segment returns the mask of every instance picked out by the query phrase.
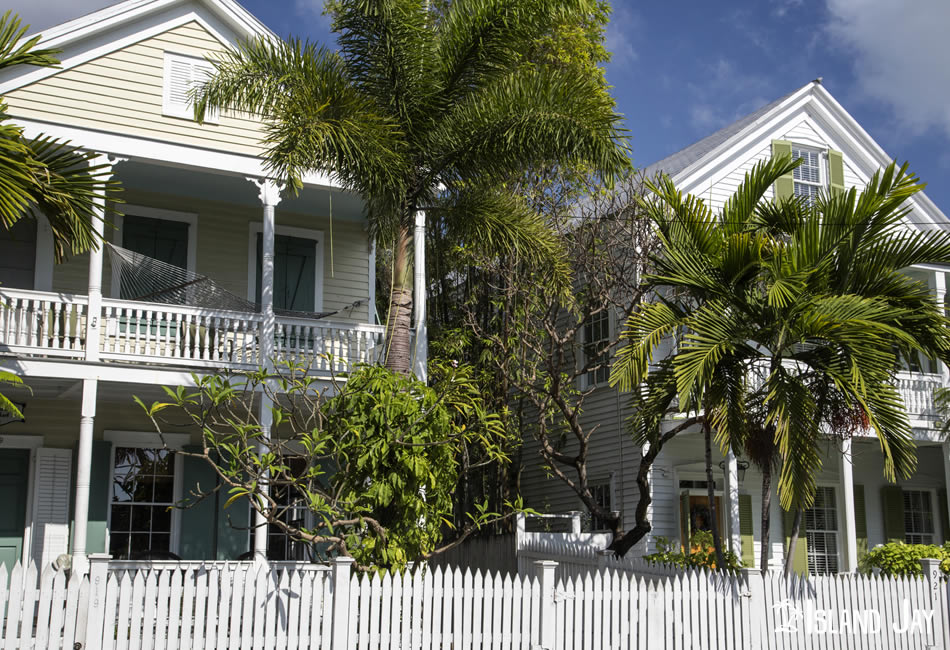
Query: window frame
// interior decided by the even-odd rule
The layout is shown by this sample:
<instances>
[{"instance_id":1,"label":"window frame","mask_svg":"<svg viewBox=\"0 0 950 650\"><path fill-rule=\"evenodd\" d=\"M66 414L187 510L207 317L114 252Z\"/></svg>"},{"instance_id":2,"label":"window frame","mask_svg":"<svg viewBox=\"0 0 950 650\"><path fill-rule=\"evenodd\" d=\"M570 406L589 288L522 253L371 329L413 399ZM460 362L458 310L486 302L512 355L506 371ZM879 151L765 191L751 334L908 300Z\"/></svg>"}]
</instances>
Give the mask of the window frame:
<instances>
[{"instance_id":1,"label":"window frame","mask_svg":"<svg viewBox=\"0 0 950 650\"><path fill-rule=\"evenodd\" d=\"M832 505L823 509L833 511L835 518L835 526L834 530L826 528L820 529L810 529L814 532L820 532L824 534L832 533L834 537L835 551L833 555L837 569L833 572L824 572L820 573L812 570L812 553L815 552L814 545L808 543L807 509L803 514L801 530L804 534L804 540L806 544L806 562L810 575L836 575L842 571L842 538L843 532L841 528L842 514L840 500L842 496L838 485L831 483L818 483L816 487L820 489L832 489ZM833 557L831 553L824 552L820 555L826 558Z\"/></svg>"},{"instance_id":2,"label":"window frame","mask_svg":"<svg viewBox=\"0 0 950 650\"><path fill-rule=\"evenodd\" d=\"M577 333L577 371L583 369L587 363L588 359L586 348L588 344L586 333L589 319L585 319L581 324ZM607 385L609 381L610 365L614 350L608 349L603 353L607 356L606 377L602 380L591 380L591 375L597 371L586 372L578 378L581 390ZM607 337L597 341L611 341L615 335L615 317L613 308L608 307L595 315L599 318L602 314L607 320Z\"/></svg>"},{"instance_id":3,"label":"window frame","mask_svg":"<svg viewBox=\"0 0 950 650\"><path fill-rule=\"evenodd\" d=\"M112 523L112 482L115 476L116 449L120 447L150 449L159 449L166 447L173 452L183 450L184 446L190 443L192 437L188 434L158 434L154 432L147 432L120 430L106 430L103 435L103 439L111 443L109 474L110 486L107 502L106 535L106 549L111 548ZM171 529L169 539L169 551L178 554L180 549L181 510L174 507L171 512ZM173 503L179 503L182 498L183 457L179 454L174 454L173 477Z\"/></svg>"},{"instance_id":4,"label":"window frame","mask_svg":"<svg viewBox=\"0 0 950 650\"><path fill-rule=\"evenodd\" d=\"M186 54L169 51L164 51L163 58L162 111L163 116L188 120L194 122L193 107L190 102L184 106L172 101L171 96L171 83L170 85L172 67L173 63L184 63L190 65L192 70L191 82L194 83L194 71L195 67L205 68L213 72L215 67L204 58ZM212 124L219 124L220 116L217 110L211 110L206 113L204 122Z\"/></svg>"},{"instance_id":5,"label":"window frame","mask_svg":"<svg viewBox=\"0 0 950 650\"><path fill-rule=\"evenodd\" d=\"M921 536L929 533L909 533L907 529L906 512L907 514L906 500L904 506L905 519L904 530L905 543L910 544L937 544L939 537L938 529L940 521L935 514L938 507L935 489L924 487L902 486L902 497L910 492L914 492L928 495L930 503L930 516L932 531L929 535L931 538L930 542L908 542L907 537L911 534Z\"/></svg>"},{"instance_id":6,"label":"window frame","mask_svg":"<svg viewBox=\"0 0 950 650\"><path fill-rule=\"evenodd\" d=\"M797 198L805 195L799 195L795 190L798 185L803 185L816 188L819 192L823 190L828 191L830 180L830 176L828 168L828 159L827 150L822 148L791 142L791 146L793 161L801 158L795 158L795 152L798 151L817 155L818 159L818 163L817 167L819 176L819 181L811 181L795 178L795 174L800 170L802 166L797 167L792 173L793 187L793 195ZM813 195L807 195L809 204L813 199Z\"/></svg>"},{"instance_id":7,"label":"window frame","mask_svg":"<svg viewBox=\"0 0 950 650\"><path fill-rule=\"evenodd\" d=\"M196 272L197 256L197 240L198 214L172 210L155 208L147 206L127 204L123 206L123 214L117 213L112 214L114 229L113 243L124 248L124 224L126 216L183 222L188 224L187 259L187 271ZM117 267L113 266L111 276L110 297L114 299L120 299L120 280Z\"/></svg>"},{"instance_id":8,"label":"window frame","mask_svg":"<svg viewBox=\"0 0 950 650\"><path fill-rule=\"evenodd\" d=\"M609 502L607 508L608 512L613 512L618 509L614 507L616 502L616 496L615 473L611 472L607 477L599 480L589 482L588 486L595 500L597 495L595 490L604 490ZM609 532L609 528L605 526L595 526L596 523L600 523L594 514L588 508L588 515L590 522L590 531L594 533Z\"/></svg>"},{"instance_id":9,"label":"window frame","mask_svg":"<svg viewBox=\"0 0 950 650\"><path fill-rule=\"evenodd\" d=\"M321 313L324 309L323 305L324 257L324 242L323 231L289 226L275 225L275 236L279 235L313 240L315 245L314 284L314 313ZM263 224L258 221L249 223L248 254L247 299L252 303L256 301L257 264L257 235L263 233Z\"/></svg>"}]
</instances>

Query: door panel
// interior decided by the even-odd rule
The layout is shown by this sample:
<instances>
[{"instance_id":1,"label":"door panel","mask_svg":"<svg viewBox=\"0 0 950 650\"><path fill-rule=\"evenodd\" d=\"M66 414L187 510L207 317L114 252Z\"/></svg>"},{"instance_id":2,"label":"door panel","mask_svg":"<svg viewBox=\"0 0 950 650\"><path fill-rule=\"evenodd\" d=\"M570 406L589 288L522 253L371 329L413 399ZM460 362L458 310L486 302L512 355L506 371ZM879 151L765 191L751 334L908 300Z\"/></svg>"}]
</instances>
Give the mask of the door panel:
<instances>
[{"instance_id":1,"label":"door panel","mask_svg":"<svg viewBox=\"0 0 950 650\"><path fill-rule=\"evenodd\" d=\"M0 563L5 564L9 570L15 562L21 558L28 486L30 451L25 449L0 449L0 503L4 504L0 509Z\"/></svg>"}]
</instances>

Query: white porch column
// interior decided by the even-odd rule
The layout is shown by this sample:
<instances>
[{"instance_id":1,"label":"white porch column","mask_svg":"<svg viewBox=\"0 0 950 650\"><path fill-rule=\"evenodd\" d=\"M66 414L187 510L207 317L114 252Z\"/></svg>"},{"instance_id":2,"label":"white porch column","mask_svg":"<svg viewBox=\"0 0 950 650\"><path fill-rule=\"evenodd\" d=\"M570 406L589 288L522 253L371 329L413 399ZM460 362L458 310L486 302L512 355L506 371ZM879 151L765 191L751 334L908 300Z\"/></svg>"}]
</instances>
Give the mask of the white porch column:
<instances>
[{"instance_id":1,"label":"white porch column","mask_svg":"<svg viewBox=\"0 0 950 650\"><path fill-rule=\"evenodd\" d=\"M942 449L945 483L945 487L950 493L950 441L945 441L942 445ZM945 519L945 521L950 521L950 499L948 499L948 503L947 510L941 513L941 517ZM950 540L944 540L945 543L950 541Z\"/></svg>"},{"instance_id":2,"label":"white porch column","mask_svg":"<svg viewBox=\"0 0 950 650\"><path fill-rule=\"evenodd\" d=\"M842 557L846 570L850 572L857 572L858 565L857 554L853 472L852 440L848 438L843 441L840 459L840 469L843 510L843 550Z\"/></svg>"},{"instance_id":3,"label":"white porch column","mask_svg":"<svg viewBox=\"0 0 950 650\"><path fill-rule=\"evenodd\" d=\"M274 276L275 208L281 200L280 193L284 187L269 179L247 178L259 188L259 197L263 208L261 272L261 312L264 319L261 334L261 364L269 371L274 371L274 362L276 323L273 288ZM262 562L266 561L268 527L264 515L254 510L254 533L253 544L255 561ZM261 399L259 419L263 441L269 441L273 419L271 398L265 394ZM258 446L258 454L267 453L268 448L266 442L262 442ZM261 491L265 496L269 491L269 485L264 481L261 485Z\"/></svg>"},{"instance_id":4,"label":"white porch column","mask_svg":"<svg viewBox=\"0 0 950 650\"><path fill-rule=\"evenodd\" d=\"M946 276L944 272L935 272L934 277L935 297L938 307L942 311L946 309ZM950 379L950 369L942 362L938 362L938 371L943 377L945 386Z\"/></svg>"},{"instance_id":5,"label":"white porch column","mask_svg":"<svg viewBox=\"0 0 950 650\"><path fill-rule=\"evenodd\" d=\"M74 526L71 552L73 569L82 573L87 571L86 547L88 520L94 419L96 414L97 379L84 379L83 384L83 394L81 408L80 433L79 439L74 500Z\"/></svg>"},{"instance_id":6,"label":"white porch column","mask_svg":"<svg viewBox=\"0 0 950 650\"><path fill-rule=\"evenodd\" d=\"M415 330L415 345L413 370L416 377L423 382L427 381L427 355L426 298L425 239L425 213L418 210L415 216L414 240L414 280L413 301L415 312L414 326Z\"/></svg>"},{"instance_id":7,"label":"white porch column","mask_svg":"<svg viewBox=\"0 0 950 650\"><path fill-rule=\"evenodd\" d=\"M726 530L728 537L728 548L740 558L742 554L739 512L739 494L738 465L736 457L730 449L726 454L724 473L725 483L724 488L724 502Z\"/></svg>"}]
</instances>

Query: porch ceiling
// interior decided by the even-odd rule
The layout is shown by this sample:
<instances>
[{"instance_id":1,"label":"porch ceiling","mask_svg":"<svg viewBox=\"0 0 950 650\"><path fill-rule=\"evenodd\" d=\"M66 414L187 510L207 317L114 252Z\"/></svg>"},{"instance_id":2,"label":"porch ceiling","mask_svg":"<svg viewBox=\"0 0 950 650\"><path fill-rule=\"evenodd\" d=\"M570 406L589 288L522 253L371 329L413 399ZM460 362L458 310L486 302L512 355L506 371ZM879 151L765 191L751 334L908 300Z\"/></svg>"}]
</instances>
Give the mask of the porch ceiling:
<instances>
[{"instance_id":1,"label":"porch ceiling","mask_svg":"<svg viewBox=\"0 0 950 650\"><path fill-rule=\"evenodd\" d=\"M167 192L175 195L205 200L222 201L248 207L261 207L257 188L244 178L226 173L216 174L203 170L174 167L132 160L116 164L115 176L126 188L150 192ZM330 215L330 190L306 186L296 198L287 192L277 209L277 220L279 224L281 211L303 214ZM363 203L357 196L339 191L333 191L332 217L357 221L363 221Z\"/></svg>"}]
</instances>

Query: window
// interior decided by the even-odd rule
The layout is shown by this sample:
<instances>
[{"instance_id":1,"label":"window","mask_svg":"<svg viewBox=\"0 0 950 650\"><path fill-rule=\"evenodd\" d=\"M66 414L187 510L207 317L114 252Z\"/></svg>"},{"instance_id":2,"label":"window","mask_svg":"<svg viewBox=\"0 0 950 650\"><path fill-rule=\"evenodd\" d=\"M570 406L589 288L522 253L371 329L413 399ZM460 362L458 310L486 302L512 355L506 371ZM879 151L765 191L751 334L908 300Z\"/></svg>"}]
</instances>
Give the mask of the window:
<instances>
[{"instance_id":1,"label":"window","mask_svg":"<svg viewBox=\"0 0 950 650\"><path fill-rule=\"evenodd\" d=\"M171 551L172 507L175 501L174 486L175 456L170 450L117 446L114 451L114 462L112 496L110 519L110 552L115 558L128 559L147 551Z\"/></svg>"},{"instance_id":2,"label":"window","mask_svg":"<svg viewBox=\"0 0 950 650\"><path fill-rule=\"evenodd\" d=\"M607 381L609 376L609 351L606 347L609 343L610 335L609 312L606 308L599 312L592 314L585 323L583 329L583 348L584 366L598 366L585 374L586 386L590 387Z\"/></svg>"},{"instance_id":3,"label":"window","mask_svg":"<svg viewBox=\"0 0 950 650\"><path fill-rule=\"evenodd\" d=\"M817 487L815 498L813 506L804 512L804 521L806 537L808 569L812 575L829 574L835 574L839 570L837 541L838 537L836 500L834 487Z\"/></svg>"},{"instance_id":4,"label":"window","mask_svg":"<svg viewBox=\"0 0 950 650\"><path fill-rule=\"evenodd\" d=\"M793 171L794 187L794 196L799 197L804 197L809 204L814 201L823 185L822 174L821 156L818 151L792 147L792 154L793 160L803 159L803 163Z\"/></svg>"},{"instance_id":5,"label":"window","mask_svg":"<svg viewBox=\"0 0 950 650\"><path fill-rule=\"evenodd\" d=\"M189 97L191 89L207 81L214 72L213 64L201 58L175 54L165 52L163 103L163 115L188 119L193 119L193 107ZM206 121L213 123L217 122L217 115L213 111L206 115Z\"/></svg>"},{"instance_id":6,"label":"window","mask_svg":"<svg viewBox=\"0 0 950 650\"><path fill-rule=\"evenodd\" d=\"M590 488L594 502L605 512L610 512L613 510L612 501L612 490L610 481L602 483L590 486ZM591 531L593 532L609 530L606 521L592 513L591 516Z\"/></svg>"},{"instance_id":7,"label":"window","mask_svg":"<svg viewBox=\"0 0 950 650\"><path fill-rule=\"evenodd\" d=\"M269 523L268 528L268 540L267 555L268 559L273 561L294 560L306 560L310 559L307 554L306 543L292 539L278 526ZM282 485L274 487L272 496L281 510L279 518L291 525L298 527L307 525L306 517L309 510L304 503L299 492L290 486ZM301 458L285 459L291 473L301 477L306 469L305 460Z\"/></svg>"},{"instance_id":8,"label":"window","mask_svg":"<svg viewBox=\"0 0 950 650\"><path fill-rule=\"evenodd\" d=\"M905 533L905 542L909 544L934 544L934 518L930 492L918 490L903 490Z\"/></svg>"},{"instance_id":9,"label":"window","mask_svg":"<svg viewBox=\"0 0 950 650\"><path fill-rule=\"evenodd\" d=\"M274 308L278 309L303 312L314 312L317 308L315 304L316 267L316 240L312 239L276 234L275 238L274 275ZM261 283L262 235L257 233L257 269L255 302L261 304Z\"/></svg>"},{"instance_id":10,"label":"window","mask_svg":"<svg viewBox=\"0 0 950 650\"><path fill-rule=\"evenodd\" d=\"M189 268L189 223L182 221L148 217L126 214L122 221L122 247L132 251L184 269ZM119 298L129 300L140 299L152 292L147 274L133 274L134 277L121 277ZM162 283L155 285L154 289L166 286Z\"/></svg>"}]
</instances>

